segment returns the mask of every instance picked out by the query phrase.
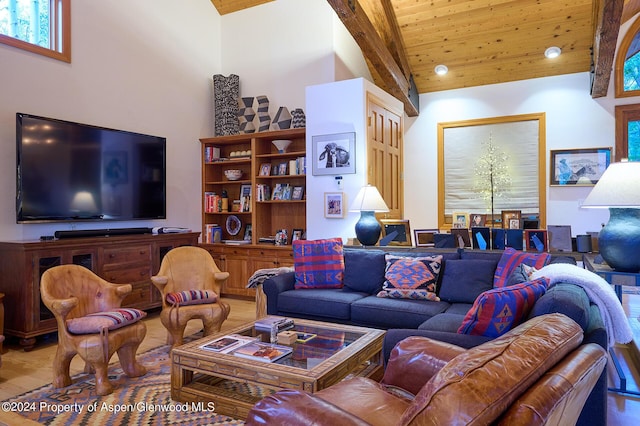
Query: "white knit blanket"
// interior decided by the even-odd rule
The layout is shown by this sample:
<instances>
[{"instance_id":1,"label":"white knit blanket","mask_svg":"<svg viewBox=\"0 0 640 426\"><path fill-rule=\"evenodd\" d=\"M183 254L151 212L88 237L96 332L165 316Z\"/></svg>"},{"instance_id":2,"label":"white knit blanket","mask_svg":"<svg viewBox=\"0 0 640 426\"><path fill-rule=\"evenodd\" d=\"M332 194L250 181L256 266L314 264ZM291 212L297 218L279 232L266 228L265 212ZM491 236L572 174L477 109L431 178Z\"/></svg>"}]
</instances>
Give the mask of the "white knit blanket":
<instances>
[{"instance_id":1,"label":"white knit blanket","mask_svg":"<svg viewBox=\"0 0 640 426\"><path fill-rule=\"evenodd\" d=\"M550 281L549 287L561 282L571 283L584 289L591 302L597 305L603 320L608 336L608 343L610 347L617 343L629 343L633 337L631 328L625 313L611 285L601 277L592 272L572 264L555 263L547 265L534 273L531 278L547 277Z\"/></svg>"}]
</instances>

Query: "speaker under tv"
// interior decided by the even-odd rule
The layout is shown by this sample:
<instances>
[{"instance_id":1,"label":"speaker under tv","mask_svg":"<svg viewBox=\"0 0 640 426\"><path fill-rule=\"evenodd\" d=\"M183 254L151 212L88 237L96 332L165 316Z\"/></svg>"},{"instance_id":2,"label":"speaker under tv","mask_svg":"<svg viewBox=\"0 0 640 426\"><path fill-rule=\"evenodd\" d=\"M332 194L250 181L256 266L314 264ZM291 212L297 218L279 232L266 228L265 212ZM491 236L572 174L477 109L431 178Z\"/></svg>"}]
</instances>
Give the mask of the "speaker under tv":
<instances>
[{"instance_id":1,"label":"speaker under tv","mask_svg":"<svg viewBox=\"0 0 640 426\"><path fill-rule=\"evenodd\" d=\"M152 233L152 228L139 227L137 228L127 228L105 229L82 230L60 231L56 231L53 236L58 239L72 238L93 237L108 236L125 235L148 234Z\"/></svg>"}]
</instances>

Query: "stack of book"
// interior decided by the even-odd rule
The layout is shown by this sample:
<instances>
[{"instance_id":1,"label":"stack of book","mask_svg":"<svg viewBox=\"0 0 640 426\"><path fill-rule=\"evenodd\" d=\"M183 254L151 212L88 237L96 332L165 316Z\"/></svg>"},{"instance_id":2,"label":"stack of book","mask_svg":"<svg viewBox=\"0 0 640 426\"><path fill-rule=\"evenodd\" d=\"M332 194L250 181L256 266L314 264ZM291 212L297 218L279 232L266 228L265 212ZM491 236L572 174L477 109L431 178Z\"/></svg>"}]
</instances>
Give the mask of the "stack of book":
<instances>
[{"instance_id":1,"label":"stack of book","mask_svg":"<svg viewBox=\"0 0 640 426\"><path fill-rule=\"evenodd\" d=\"M294 321L288 318L279 316L268 316L256 321L255 326L256 331L266 332L270 333L274 326L275 326L278 333L282 331L288 330L294 328Z\"/></svg>"}]
</instances>

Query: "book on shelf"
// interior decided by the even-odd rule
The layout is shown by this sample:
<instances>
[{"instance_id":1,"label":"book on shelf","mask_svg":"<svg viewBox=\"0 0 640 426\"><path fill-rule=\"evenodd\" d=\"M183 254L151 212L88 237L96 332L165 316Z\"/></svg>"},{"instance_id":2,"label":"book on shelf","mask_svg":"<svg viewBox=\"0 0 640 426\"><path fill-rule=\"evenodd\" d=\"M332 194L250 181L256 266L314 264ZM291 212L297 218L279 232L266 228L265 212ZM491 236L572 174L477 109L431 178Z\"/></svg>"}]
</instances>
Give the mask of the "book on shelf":
<instances>
[{"instance_id":1,"label":"book on shelf","mask_svg":"<svg viewBox=\"0 0 640 426\"><path fill-rule=\"evenodd\" d=\"M250 342L232 351L232 354L236 356L263 362L273 362L293 352L292 348L285 346L259 342Z\"/></svg>"},{"instance_id":2,"label":"book on shelf","mask_svg":"<svg viewBox=\"0 0 640 426\"><path fill-rule=\"evenodd\" d=\"M257 184L256 199L256 201L268 201L271 199L270 186L265 184Z\"/></svg>"},{"instance_id":3,"label":"book on shelf","mask_svg":"<svg viewBox=\"0 0 640 426\"><path fill-rule=\"evenodd\" d=\"M248 343L254 342L259 340L259 337L246 336L237 334L233 334L229 335L226 335L205 344L199 347L202 349L219 353L228 353L237 348Z\"/></svg>"},{"instance_id":4,"label":"book on shelf","mask_svg":"<svg viewBox=\"0 0 640 426\"><path fill-rule=\"evenodd\" d=\"M230 245L239 245L250 244L251 242L251 240L246 240L242 239L244 240L225 240L221 241L225 244Z\"/></svg>"}]
</instances>

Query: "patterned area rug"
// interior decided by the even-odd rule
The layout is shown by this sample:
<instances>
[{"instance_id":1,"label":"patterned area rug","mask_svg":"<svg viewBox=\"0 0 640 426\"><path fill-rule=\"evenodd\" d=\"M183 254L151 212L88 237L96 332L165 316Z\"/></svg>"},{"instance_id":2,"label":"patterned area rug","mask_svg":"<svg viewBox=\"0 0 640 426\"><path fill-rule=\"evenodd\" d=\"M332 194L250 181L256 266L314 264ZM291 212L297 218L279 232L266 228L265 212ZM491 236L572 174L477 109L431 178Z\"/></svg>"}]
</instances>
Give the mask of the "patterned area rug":
<instances>
[{"instance_id":1,"label":"patterned area rug","mask_svg":"<svg viewBox=\"0 0 640 426\"><path fill-rule=\"evenodd\" d=\"M172 401L170 397L170 360L167 346L162 346L139 355L138 359L147 369L147 375L136 378L130 378L125 375L119 364L112 365L109 369L109 378L115 389L113 393L103 397L95 395L95 385L94 376L83 373L72 377L73 384L65 388L55 389L48 385L3 402L21 404L21 415L45 425L183 425L243 425L242 421L218 414L209 410L206 403L189 405Z\"/></svg>"}]
</instances>

